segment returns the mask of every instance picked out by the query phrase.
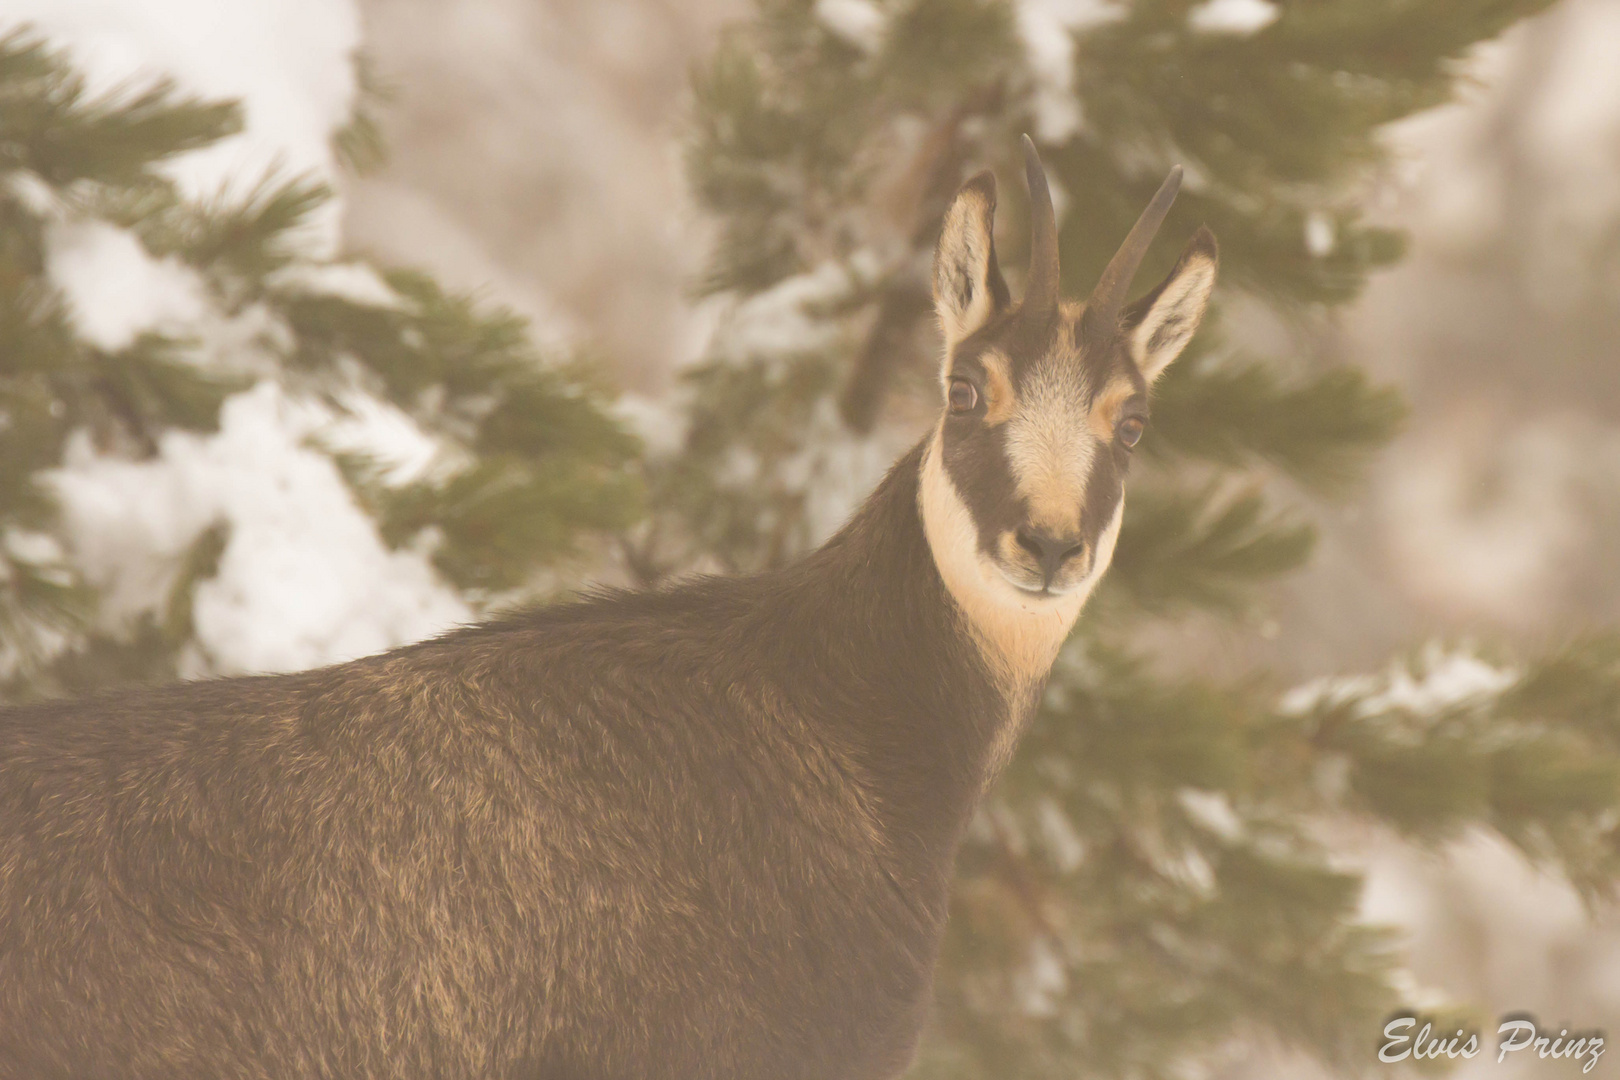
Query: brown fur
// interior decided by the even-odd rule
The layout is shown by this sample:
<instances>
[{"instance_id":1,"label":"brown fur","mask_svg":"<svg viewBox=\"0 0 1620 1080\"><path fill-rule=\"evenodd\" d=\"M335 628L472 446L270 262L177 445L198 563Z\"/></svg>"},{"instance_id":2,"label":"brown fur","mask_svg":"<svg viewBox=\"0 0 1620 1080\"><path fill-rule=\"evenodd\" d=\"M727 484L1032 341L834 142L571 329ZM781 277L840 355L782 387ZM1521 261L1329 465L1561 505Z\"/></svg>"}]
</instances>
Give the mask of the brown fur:
<instances>
[{"instance_id":1,"label":"brown fur","mask_svg":"<svg viewBox=\"0 0 1620 1080\"><path fill-rule=\"evenodd\" d=\"M977 380L984 407L942 417L934 433L900 461L844 529L802 562L772 573L563 604L349 664L297 675L231 679L0 710L0 1080L382 1080L889 1080L907 1067L925 1020L955 853L977 801L1010 755L1064 637L1110 560L1122 518L1126 451L1088 420L1092 391L1122 375L1146 391L1131 346L1160 371L1200 316L1213 270L1213 238L1196 238L1179 271L1125 315L1116 335L1080 339L1053 307L1032 326L1006 296L990 231L995 186L987 174L969 182L947 215L933 281L948 344L945 374ZM1043 580L1018 537L1029 525L1077 529L1085 553ZM1012 415L986 424L991 405Z\"/></svg>"},{"instance_id":2,"label":"brown fur","mask_svg":"<svg viewBox=\"0 0 1620 1080\"><path fill-rule=\"evenodd\" d=\"M893 1077L908 1062L925 1017L954 850L988 774L1009 702L991 678L934 568L918 513L922 447L901 462L848 527L808 560L783 572L556 607L351 664L299 675L225 680L0 711L0 1077L171 1080L255 1078L613 1080Z\"/></svg>"}]
</instances>

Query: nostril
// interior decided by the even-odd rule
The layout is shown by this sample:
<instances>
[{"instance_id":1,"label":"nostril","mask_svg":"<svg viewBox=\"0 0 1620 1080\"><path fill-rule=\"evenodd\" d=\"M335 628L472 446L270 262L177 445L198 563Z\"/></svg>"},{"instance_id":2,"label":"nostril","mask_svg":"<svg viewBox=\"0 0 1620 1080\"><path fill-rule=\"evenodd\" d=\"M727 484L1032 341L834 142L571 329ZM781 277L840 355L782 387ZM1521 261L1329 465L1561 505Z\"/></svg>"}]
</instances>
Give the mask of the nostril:
<instances>
[{"instance_id":1,"label":"nostril","mask_svg":"<svg viewBox=\"0 0 1620 1080\"><path fill-rule=\"evenodd\" d=\"M1020 529L1015 535L1016 542L1038 560L1043 560L1047 553L1047 547L1041 540Z\"/></svg>"},{"instance_id":2,"label":"nostril","mask_svg":"<svg viewBox=\"0 0 1620 1080\"><path fill-rule=\"evenodd\" d=\"M1075 543L1071 538L1057 539L1019 529L1015 534L1016 542L1034 557L1048 584L1067 560L1083 552L1085 546L1083 542Z\"/></svg>"}]
</instances>

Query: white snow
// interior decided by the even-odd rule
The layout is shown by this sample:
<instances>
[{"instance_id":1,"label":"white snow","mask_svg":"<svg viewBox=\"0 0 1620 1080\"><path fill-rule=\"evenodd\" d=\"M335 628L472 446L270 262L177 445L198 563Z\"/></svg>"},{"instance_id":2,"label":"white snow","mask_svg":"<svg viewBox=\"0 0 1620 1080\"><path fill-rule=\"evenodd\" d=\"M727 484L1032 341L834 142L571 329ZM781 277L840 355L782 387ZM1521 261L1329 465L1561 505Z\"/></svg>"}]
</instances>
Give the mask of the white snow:
<instances>
[{"instance_id":1,"label":"white snow","mask_svg":"<svg viewBox=\"0 0 1620 1080\"><path fill-rule=\"evenodd\" d=\"M1336 231L1333 221L1325 214L1319 211L1313 211L1307 215L1304 224L1304 241L1307 252L1314 257L1321 258L1331 254L1336 244Z\"/></svg>"},{"instance_id":2,"label":"white snow","mask_svg":"<svg viewBox=\"0 0 1620 1080\"><path fill-rule=\"evenodd\" d=\"M63 562L65 554L57 537L47 533L13 527L5 529L0 535L0 543L9 559L36 567L49 567Z\"/></svg>"},{"instance_id":3,"label":"white snow","mask_svg":"<svg viewBox=\"0 0 1620 1080\"><path fill-rule=\"evenodd\" d=\"M1030 943L1028 962L1016 975L1014 981L1014 993L1023 1012L1031 1017L1049 1017L1057 1014L1059 999L1068 986L1067 970L1056 945L1049 935L1035 935Z\"/></svg>"},{"instance_id":4,"label":"white snow","mask_svg":"<svg viewBox=\"0 0 1620 1080\"><path fill-rule=\"evenodd\" d=\"M217 437L174 432L165 436L154 461L132 462L96 457L82 444L54 478L79 564L93 583L107 590L106 615L113 621L159 607L170 589L182 555L203 529L220 520L232 526L217 576L197 587L194 615L205 654L192 659L192 675L297 670L360 656L432 635L472 617L467 605L438 577L422 551L389 551L328 457L307 445L305 438L328 427L330 414L294 399L268 381L227 401Z\"/></svg>"},{"instance_id":5,"label":"white snow","mask_svg":"<svg viewBox=\"0 0 1620 1080\"><path fill-rule=\"evenodd\" d=\"M816 0L813 11L817 19L833 34L867 53L874 53L881 48L887 20L882 10L869 0Z\"/></svg>"},{"instance_id":6,"label":"white snow","mask_svg":"<svg viewBox=\"0 0 1620 1080\"><path fill-rule=\"evenodd\" d=\"M1408 967L1395 972L1392 981L1406 1003L1430 1012L1469 999L1522 1007L1557 1000L1589 1001L1599 1008L1620 999L1604 992L1617 953L1612 934L1597 934L1575 890L1556 872L1536 867L1498 835L1475 828L1437 850L1395 843L1384 832L1340 823L1326 832L1338 866L1365 875L1359 914L1367 923L1401 928L1409 936Z\"/></svg>"},{"instance_id":7,"label":"white snow","mask_svg":"<svg viewBox=\"0 0 1620 1080\"><path fill-rule=\"evenodd\" d=\"M1386 674L1323 678L1309 682L1286 692L1278 706L1285 713L1299 715L1316 708L1354 702L1357 715L1372 716L1397 709L1423 716L1499 694L1519 679L1520 673L1510 668L1498 668L1465 651L1449 651L1433 641L1425 649L1415 669L1399 661L1392 663Z\"/></svg>"},{"instance_id":8,"label":"white snow","mask_svg":"<svg viewBox=\"0 0 1620 1080\"><path fill-rule=\"evenodd\" d=\"M104 350L117 353L144 331L182 331L187 324L202 317L207 307L203 284L196 273L173 257L154 259L133 233L98 220L82 220L70 222L52 222L46 230L45 245L47 274L65 298L78 336Z\"/></svg>"},{"instance_id":9,"label":"white snow","mask_svg":"<svg viewBox=\"0 0 1620 1080\"><path fill-rule=\"evenodd\" d=\"M666 395L658 398L627 392L613 402L613 411L617 418L642 440L647 453L652 456L666 458L675 455L684 444L688 433L688 416L676 395Z\"/></svg>"},{"instance_id":10,"label":"white snow","mask_svg":"<svg viewBox=\"0 0 1620 1080\"><path fill-rule=\"evenodd\" d=\"M736 305L721 320L712 345L712 354L734 363L818 351L832 345L840 332L835 320L817 318L811 308L830 303L846 295L853 288L849 270L829 260L814 269L786 279Z\"/></svg>"},{"instance_id":11,"label":"white snow","mask_svg":"<svg viewBox=\"0 0 1620 1080\"><path fill-rule=\"evenodd\" d=\"M340 409L310 425L310 436L323 449L361 454L381 467L381 481L390 486L399 486L432 476L441 477L455 473L471 463L465 450L424 431L416 421L393 404L357 391L341 394Z\"/></svg>"},{"instance_id":12,"label":"white snow","mask_svg":"<svg viewBox=\"0 0 1620 1080\"><path fill-rule=\"evenodd\" d=\"M1243 36L1252 35L1274 22L1280 13L1276 5L1266 0L1210 0L1189 12L1188 23L1193 30L1204 33Z\"/></svg>"},{"instance_id":13,"label":"white snow","mask_svg":"<svg viewBox=\"0 0 1620 1080\"><path fill-rule=\"evenodd\" d=\"M48 275L64 296L77 335L107 351L122 348L147 329L187 338L199 365L257 377L257 385L225 402L217 435L168 432L151 461L100 455L82 432L72 440L65 464L49 476L63 508L65 544L88 581L104 591L102 622L111 630L165 605L184 556L205 528L224 522L230 531L217 576L198 584L193 611L200 649L185 661L190 675L295 670L356 657L435 634L472 616L468 605L436 573L424 549L389 551L327 454L332 450L360 451L382 465L384 482L399 483L457 465L454 456L398 409L354 391L342 397L341 407L299 398L276 382L277 356L291 344L288 328L262 304L226 313L197 274L174 259L154 259L130 232L99 221L74 219L52 204L47 235ZM360 42L358 12L351 0L174 0L140 5L123 0L9 0L7 15L33 26L86 72L92 93L118 92L170 75L184 94L243 101L245 133L165 165L188 198L245 193L271 171L332 181L336 171L329 140L347 119L355 88L351 54ZM276 287L338 296L359 304L395 308L404 302L365 264L327 261L338 248L340 207L335 199L298 239L300 258L274 277Z\"/></svg>"},{"instance_id":14,"label":"white snow","mask_svg":"<svg viewBox=\"0 0 1620 1080\"><path fill-rule=\"evenodd\" d=\"M1081 129L1083 118L1079 101L1074 91L1075 35L1089 28L1122 18L1128 12L1125 5L1104 0L1021 0L1016 7L1016 23L1034 77L1033 98L1037 139L1046 143L1061 143Z\"/></svg>"},{"instance_id":15,"label":"white snow","mask_svg":"<svg viewBox=\"0 0 1620 1080\"><path fill-rule=\"evenodd\" d=\"M1178 801L1191 819L1211 832L1225 840L1234 840L1242 834L1243 828L1241 821L1224 793L1183 787L1177 794Z\"/></svg>"},{"instance_id":16,"label":"white snow","mask_svg":"<svg viewBox=\"0 0 1620 1080\"><path fill-rule=\"evenodd\" d=\"M804 518L812 543L819 544L841 527L876 485L909 440L909 433L890 431L881 425L871 434L863 437L852 434L839 416L836 403L829 397L817 401L800 450L780 463L776 474L785 488L802 494Z\"/></svg>"},{"instance_id":17,"label":"white snow","mask_svg":"<svg viewBox=\"0 0 1620 1080\"><path fill-rule=\"evenodd\" d=\"M61 215L63 199L33 171L19 169L0 176L0 185L28 211L41 218L51 219Z\"/></svg>"},{"instance_id":18,"label":"white snow","mask_svg":"<svg viewBox=\"0 0 1620 1080\"><path fill-rule=\"evenodd\" d=\"M1443 991L1423 983L1408 968L1400 967L1389 972L1388 982L1402 1004L1426 1014L1431 1014L1454 1006L1455 1002Z\"/></svg>"},{"instance_id":19,"label":"white snow","mask_svg":"<svg viewBox=\"0 0 1620 1080\"><path fill-rule=\"evenodd\" d=\"M164 0L155 3L125 0L5 0L7 22L30 24L54 47L65 48L95 95L149 84L158 77L173 77L181 91L211 100L240 99L247 127L242 134L175 160L164 167L188 195L207 198L225 190L242 193L270 173L332 179L337 171L330 135L348 119L356 87L351 57L362 42L358 7L350 0ZM335 199L319 212L328 255L336 250L341 209Z\"/></svg>"},{"instance_id":20,"label":"white snow","mask_svg":"<svg viewBox=\"0 0 1620 1080\"><path fill-rule=\"evenodd\" d=\"M759 363L773 367L789 365L796 357L832 350L854 349L846 325L836 318L821 317L817 310L834 305L854 289L869 257L861 252L845 263L829 261L730 306L720 317L709 354L731 364ZM803 518L809 543L818 544L842 525L915 434L880 425L870 436L857 437L848 430L830 396L816 401L798 448L775 464L770 482L803 498ZM763 464L748 447L734 446L716 471L716 479L723 485L754 489L760 482ZM654 435L659 421L646 410L640 410ZM677 433L667 429L665 438Z\"/></svg>"},{"instance_id":21,"label":"white snow","mask_svg":"<svg viewBox=\"0 0 1620 1080\"><path fill-rule=\"evenodd\" d=\"M1056 801L1049 797L1043 797L1037 807L1037 822L1044 845L1060 871L1068 873L1078 869L1085 859L1086 846L1067 815Z\"/></svg>"},{"instance_id":22,"label":"white snow","mask_svg":"<svg viewBox=\"0 0 1620 1080\"><path fill-rule=\"evenodd\" d=\"M283 268L272 275L268 283L274 287L291 291L337 297L359 305L390 309L403 309L406 305L403 298L392 289L372 267L362 263L348 262L315 263L297 262Z\"/></svg>"}]
</instances>

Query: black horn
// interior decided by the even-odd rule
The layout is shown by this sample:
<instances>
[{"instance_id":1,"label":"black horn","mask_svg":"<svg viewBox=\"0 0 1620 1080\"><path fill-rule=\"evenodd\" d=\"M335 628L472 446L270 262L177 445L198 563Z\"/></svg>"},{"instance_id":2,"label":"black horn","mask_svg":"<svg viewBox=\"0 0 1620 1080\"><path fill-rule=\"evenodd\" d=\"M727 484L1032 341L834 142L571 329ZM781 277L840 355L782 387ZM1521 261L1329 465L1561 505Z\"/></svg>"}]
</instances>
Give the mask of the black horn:
<instances>
[{"instance_id":1,"label":"black horn","mask_svg":"<svg viewBox=\"0 0 1620 1080\"><path fill-rule=\"evenodd\" d=\"M1055 213L1047 178L1032 140L1025 134L1022 141L1030 199L1031 235L1030 260L1023 307L1025 318L1041 324L1057 310L1060 293L1058 240Z\"/></svg>"},{"instance_id":2,"label":"black horn","mask_svg":"<svg viewBox=\"0 0 1620 1080\"><path fill-rule=\"evenodd\" d=\"M1114 329L1131 283L1145 254L1167 214L1179 190L1183 173L1182 167L1176 164L1171 170L1119 249L1105 268L1088 302L1083 322L1089 334L1106 334Z\"/></svg>"}]
</instances>

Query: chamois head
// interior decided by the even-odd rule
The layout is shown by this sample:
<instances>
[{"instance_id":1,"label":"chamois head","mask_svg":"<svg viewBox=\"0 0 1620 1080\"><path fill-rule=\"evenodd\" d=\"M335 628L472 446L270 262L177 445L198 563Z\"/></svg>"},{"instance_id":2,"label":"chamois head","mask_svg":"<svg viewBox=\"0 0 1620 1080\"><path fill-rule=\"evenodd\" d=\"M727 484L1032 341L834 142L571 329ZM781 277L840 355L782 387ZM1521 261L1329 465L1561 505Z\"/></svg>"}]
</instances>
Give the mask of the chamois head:
<instances>
[{"instance_id":1,"label":"chamois head","mask_svg":"<svg viewBox=\"0 0 1620 1080\"><path fill-rule=\"evenodd\" d=\"M1002 606L1033 614L1053 612L1066 628L1110 560L1122 513L1124 477L1148 418L1148 389L1193 336L1205 309L1216 274L1217 244L1207 228L1196 232L1168 277L1137 302L1124 303L1132 278L1178 190L1182 170L1173 169L1083 304L1060 298L1057 226L1046 178L1032 142L1024 138L1032 223L1031 259L1024 298L1013 302L997 262L992 230L997 188L991 172L980 173L960 188L944 218L933 270L933 296L945 343L941 377L945 409L925 462L923 512L935 557L959 602L969 609Z\"/></svg>"}]
</instances>

